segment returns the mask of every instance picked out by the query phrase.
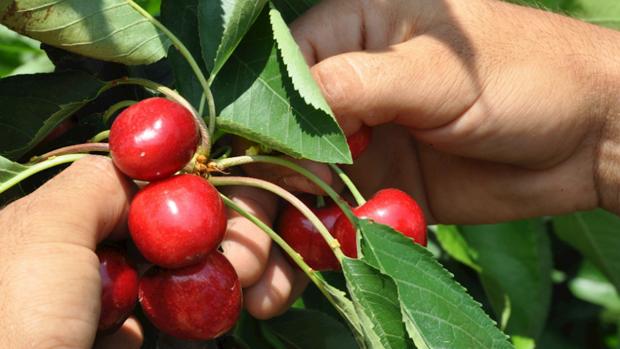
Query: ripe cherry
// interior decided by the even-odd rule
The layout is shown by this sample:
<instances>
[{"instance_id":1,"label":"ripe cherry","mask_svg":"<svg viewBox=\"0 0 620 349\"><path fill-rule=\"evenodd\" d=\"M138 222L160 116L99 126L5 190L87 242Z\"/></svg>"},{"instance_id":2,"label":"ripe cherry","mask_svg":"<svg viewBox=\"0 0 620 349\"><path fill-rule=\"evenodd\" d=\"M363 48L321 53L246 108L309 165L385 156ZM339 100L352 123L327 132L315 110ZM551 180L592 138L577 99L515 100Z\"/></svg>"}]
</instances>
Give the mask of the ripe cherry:
<instances>
[{"instance_id":1,"label":"ripe cherry","mask_svg":"<svg viewBox=\"0 0 620 349\"><path fill-rule=\"evenodd\" d=\"M347 142L349 146L353 160L357 158L366 150L372 139L372 128L365 125L361 125L363 126L355 133L347 137Z\"/></svg>"},{"instance_id":2,"label":"ripe cherry","mask_svg":"<svg viewBox=\"0 0 620 349\"><path fill-rule=\"evenodd\" d=\"M178 171L190 161L197 147L199 140L199 134L196 123L191 114L187 109L177 103L164 98L150 98L133 105L121 112L112 125L109 139L110 153L115 164L120 170L131 178L148 181L166 178Z\"/></svg>"},{"instance_id":3,"label":"ripe cherry","mask_svg":"<svg viewBox=\"0 0 620 349\"><path fill-rule=\"evenodd\" d=\"M100 273L102 286L101 305L101 311L98 329L99 332L108 333L113 332L119 328L129 316L132 312L137 301L138 293L138 273L130 263L123 250L119 248L108 246L102 246L97 249L96 253L100 261Z\"/></svg>"},{"instance_id":4,"label":"ripe cherry","mask_svg":"<svg viewBox=\"0 0 620 349\"><path fill-rule=\"evenodd\" d=\"M360 218L366 218L390 227L413 239L417 243L423 246L427 246L427 232L426 223L423 212L414 199L402 191L395 189L385 189L378 192L369 200L363 205L353 210L353 213ZM335 224L332 233L341 244L343 253L349 257L357 259L356 231L351 223L345 216L341 216Z\"/></svg>"},{"instance_id":5,"label":"ripe cherry","mask_svg":"<svg viewBox=\"0 0 620 349\"><path fill-rule=\"evenodd\" d=\"M193 340L210 340L223 334L232 328L239 316L242 305L242 294L238 276L229 261L219 251L215 251L206 257L201 263L180 269L170 270L157 267L153 267L141 278L139 289L139 299L145 314L158 329L167 334L179 338Z\"/></svg>"},{"instance_id":6,"label":"ripe cherry","mask_svg":"<svg viewBox=\"0 0 620 349\"><path fill-rule=\"evenodd\" d=\"M287 205L282 212L279 218L278 225L278 232L287 243L302 256L305 262L312 268L319 271L336 270L340 270L341 266L330 248L314 225L298 210L293 205ZM312 208L312 210L323 223L330 232L339 217L342 215L342 211L334 202L322 208Z\"/></svg>"},{"instance_id":7,"label":"ripe cherry","mask_svg":"<svg viewBox=\"0 0 620 349\"><path fill-rule=\"evenodd\" d=\"M131 204L129 212L129 228L131 236L138 249L146 259L154 264L168 268L177 268L191 265L202 259L209 253L218 247L222 240L225 232L227 223L226 210L217 190L206 180L197 176L185 174L171 177L148 185L138 192Z\"/></svg>"}]
</instances>

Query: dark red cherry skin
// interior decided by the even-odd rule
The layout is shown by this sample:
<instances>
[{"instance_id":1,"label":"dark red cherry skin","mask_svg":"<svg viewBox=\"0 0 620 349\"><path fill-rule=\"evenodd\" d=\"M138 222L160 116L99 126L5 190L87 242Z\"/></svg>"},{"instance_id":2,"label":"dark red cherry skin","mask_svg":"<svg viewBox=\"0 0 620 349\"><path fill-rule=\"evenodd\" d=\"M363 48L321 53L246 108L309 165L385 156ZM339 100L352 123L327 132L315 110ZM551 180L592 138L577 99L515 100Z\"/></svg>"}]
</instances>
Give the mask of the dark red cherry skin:
<instances>
[{"instance_id":1,"label":"dark red cherry skin","mask_svg":"<svg viewBox=\"0 0 620 349\"><path fill-rule=\"evenodd\" d=\"M106 334L116 331L125 321L131 314L137 302L138 294L138 273L128 259L124 251L120 248L109 246L102 246L97 249L96 253L99 258L100 264L100 273L102 285L101 304L101 313L98 328L98 332Z\"/></svg>"},{"instance_id":2,"label":"dark red cherry skin","mask_svg":"<svg viewBox=\"0 0 620 349\"><path fill-rule=\"evenodd\" d=\"M347 142L349 146L353 160L357 158L366 150L372 139L372 128L365 125L361 125L363 126L355 133L347 137Z\"/></svg>"},{"instance_id":3,"label":"dark red cherry skin","mask_svg":"<svg viewBox=\"0 0 620 349\"><path fill-rule=\"evenodd\" d=\"M152 181L169 177L184 167L191 159L196 150L200 138L196 123L189 111L179 104L164 98L157 97L144 100L131 106L120 113L112 125L109 138L110 154L117 168L130 177L139 180Z\"/></svg>"},{"instance_id":4,"label":"dark red cherry skin","mask_svg":"<svg viewBox=\"0 0 620 349\"><path fill-rule=\"evenodd\" d=\"M331 250L319 232L309 220L296 208L289 204L283 210L279 218L277 227L278 232L289 245L302 256L305 262L312 268L317 271L340 270L341 266ZM330 231L339 217L342 215L342 211L334 202L322 208L310 208Z\"/></svg>"},{"instance_id":5,"label":"dark red cherry skin","mask_svg":"<svg viewBox=\"0 0 620 349\"><path fill-rule=\"evenodd\" d=\"M217 190L206 180L194 175L185 174L171 177L157 182L153 182L140 190L133 200L130 206L128 223L131 237L141 254L151 263L168 268L178 268L194 264L219 246L224 236L227 224L226 210Z\"/></svg>"},{"instance_id":6,"label":"dark red cherry skin","mask_svg":"<svg viewBox=\"0 0 620 349\"><path fill-rule=\"evenodd\" d=\"M422 210L413 198L401 191L396 189L385 189L378 192L369 200L363 205L353 210L353 212L357 217L369 219L388 226L411 238L417 243L423 246L427 246L427 230L425 218ZM344 254L349 257L353 258L357 258L356 232L352 224L345 216L341 216L335 224L332 233L340 243Z\"/></svg>"},{"instance_id":7,"label":"dark red cherry skin","mask_svg":"<svg viewBox=\"0 0 620 349\"><path fill-rule=\"evenodd\" d=\"M223 334L233 327L239 316L242 306L242 292L238 277L234 269L227 259L218 251L214 251L202 262L182 269L170 270L157 267L153 267L141 278L139 290L139 300L144 313L157 328L166 334L183 339L194 340L210 340Z\"/></svg>"}]
</instances>

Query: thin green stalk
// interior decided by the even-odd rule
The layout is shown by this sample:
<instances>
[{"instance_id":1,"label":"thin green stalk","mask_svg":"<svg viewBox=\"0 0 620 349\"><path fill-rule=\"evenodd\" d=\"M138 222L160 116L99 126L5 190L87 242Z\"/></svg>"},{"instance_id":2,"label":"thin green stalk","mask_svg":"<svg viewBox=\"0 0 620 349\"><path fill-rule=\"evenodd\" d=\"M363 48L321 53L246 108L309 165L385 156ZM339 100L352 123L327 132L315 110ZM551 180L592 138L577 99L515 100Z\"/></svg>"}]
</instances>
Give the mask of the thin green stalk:
<instances>
[{"instance_id":1,"label":"thin green stalk","mask_svg":"<svg viewBox=\"0 0 620 349\"><path fill-rule=\"evenodd\" d=\"M334 164L329 165L342 181L348 189L353 196L358 206L360 206L366 203L365 199L359 191L358 189L346 173L338 166Z\"/></svg>"},{"instance_id":2,"label":"thin green stalk","mask_svg":"<svg viewBox=\"0 0 620 349\"><path fill-rule=\"evenodd\" d=\"M292 162L278 157L261 155L244 155L246 156L241 156L218 160L213 161L216 167L222 170L224 170L230 167L253 163L267 163L282 166L290 169L304 176L310 180L320 188L340 207L343 212L351 221L355 222L356 218L353 214L347 202L341 198L339 194L334 191L331 187L317 176L303 167Z\"/></svg>"},{"instance_id":3,"label":"thin green stalk","mask_svg":"<svg viewBox=\"0 0 620 349\"><path fill-rule=\"evenodd\" d=\"M58 148L42 155L33 157L30 163L38 163L54 157L79 153L102 152L109 152L109 143L84 143L82 144L71 145L64 147Z\"/></svg>"},{"instance_id":4,"label":"thin green stalk","mask_svg":"<svg viewBox=\"0 0 620 349\"><path fill-rule=\"evenodd\" d=\"M325 289L325 283L313 269L305 263L302 256L286 243L277 233L261 220L245 210L228 197L220 193L220 195L226 205L253 223L266 233L275 243L283 249L325 296L337 309L338 305L333 298L329 291Z\"/></svg>"},{"instance_id":5,"label":"thin green stalk","mask_svg":"<svg viewBox=\"0 0 620 349\"><path fill-rule=\"evenodd\" d=\"M93 143L98 143L109 138L110 131L108 129L97 134L91 138L90 142Z\"/></svg>"},{"instance_id":6,"label":"thin green stalk","mask_svg":"<svg viewBox=\"0 0 620 349\"><path fill-rule=\"evenodd\" d=\"M218 177L213 176L208 179L214 186L249 186L266 190L275 194L287 201L301 212L317 229L334 253L340 263L344 257L344 255L340 247L340 243L333 237L325 226L321 221L302 201L286 190L270 182L254 178L246 177L236 177L232 176Z\"/></svg>"},{"instance_id":7,"label":"thin green stalk","mask_svg":"<svg viewBox=\"0 0 620 349\"><path fill-rule=\"evenodd\" d=\"M104 91L113 87L123 85L137 85L160 93L188 109L198 124L201 136L201 147L198 152L202 154L208 158L211 150L211 136L205 123L204 120L187 100L175 91L165 86L146 79L134 78L122 78L120 79L110 81L103 89Z\"/></svg>"},{"instance_id":8,"label":"thin green stalk","mask_svg":"<svg viewBox=\"0 0 620 349\"><path fill-rule=\"evenodd\" d=\"M0 194L7 190L16 185L22 181L35 174L48 169L59 165L73 162L89 155L87 154L69 154L67 155L58 156L50 159L30 166L25 170L18 173L16 175L1 183L0 184Z\"/></svg>"},{"instance_id":9,"label":"thin green stalk","mask_svg":"<svg viewBox=\"0 0 620 349\"><path fill-rule=\"evenodd\" d=\"M209 135L212 136L215 128L215 119L216 115L214 99L208 82L198 64L191 53L179 38L154 17L132 0L126 0L131 7L132 7L167 36L175 47L179 50L180 54L184 57L192 69L201 86L206 97L209 113Z\"/></svg>"},{"instance_id":10,"label":"thin green stalk","mask_svg":"<svg viewBox=\"0 0 620 349\"><path fill-rule=\"evenodd\" d=\"M122 109L130 106L136 103L137 103L137 101L129 100L125 100L114 104L107 109L102 118L103 122L106 124L108 123L110 118L117 112Z\"/></svg>"}]
</instances>

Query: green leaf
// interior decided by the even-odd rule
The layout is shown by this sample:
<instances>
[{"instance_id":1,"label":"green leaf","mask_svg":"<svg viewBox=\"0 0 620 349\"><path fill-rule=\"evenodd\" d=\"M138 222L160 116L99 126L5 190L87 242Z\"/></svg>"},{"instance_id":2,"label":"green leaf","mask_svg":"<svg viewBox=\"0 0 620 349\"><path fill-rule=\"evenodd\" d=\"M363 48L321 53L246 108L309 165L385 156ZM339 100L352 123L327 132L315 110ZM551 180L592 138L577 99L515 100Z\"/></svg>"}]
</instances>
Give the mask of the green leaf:
<instances>
[{"instance_id":1,"label":"green leaf","mask_svg":"<svg viewBox=\"0 0 620 349\"><path fill-rule=\"evenodd\" d=\"M572 16L595 24L612 28L619 29L620 27L620 2L613 0L574 0L566 3L569 4L563 8L567 12Z\"/></svg>"},{"instance_id":2,"label":"green leaf","mask_svg":"<svg viewBox=\"0 0 620 349\"><path fill-rule=\"evenodd\" d=\"M574 296L584 301L599 305L617 314L620 314L620 297L617 290L601 272L591 262L584 261L580 267L578 273L569 283L569 287Z\"/></svg>"},{"instance_id":3,"label":"green leaf","mask_svg":"<svg viewBox=\"0 0 620 349\"><path fill-rule=\"evenodd\" d=\"M17 159L24 155L47 136L61 122L98 96L105 84L89 75L81 72L64 72L58 73L14 76L0 80L0 130L0 155L13 159Z\"/></svg>"},{"instance_id":4,"label":"green leaf","mask_svg":"<svg viewBox=\"0 0 620 349\"><path fill-rule=\"evenodd\" d=\"M0 184L5 183L14 178L22 172L28 169L28 167L15 162L13 162L6 158L0 156Z\"/></svg>"},{"instance_id":5,"label":"green leaf","mask_svg":"<svg viewBox=\"0 0 620 349\"><path fill-rule=\"evenodd\" d=\"M530 338L518 336L514 336L511 338L515 349L534 349L536 348L536 344L534 340Z\"/></svg>"},{"instance_id":6,"label":"green leaf","mask_svg":"<svg viewBox=\"0 0 620 349\"><path fill-rule=\"evenodd\" d=\"M512 348L505 335L497 328L495 324L481 308L437 261L429 252L406 237L388 227L367 221L360 221L360 231L362 235L362 245L363 260L389 277L395 282L406 326L415 343L418 348Z\"/></svg>"},{"instance_id":7,"label":"green leaf","mask_svg":"<svg viewBox=\"0 0 620 349\"><path fill-rule=\"evenodd\" d=\"M288 23L301 16L306 11L313 6L319 3L321 0L271 0L271 3L281 12L283 17L286 21Z\"/></svg>"},{"instance_id":8,"label":"green leaf","mask_svg":"<svg viewBox=\"0 0 620 349\"><path fill-rule=\"evenodd\" d=\"M202 50L200 45L198 23L198 0L167 0L162 2L161 13L161 17L163 24L179 38L197 61L204 74L207 75L207 70L201 58L200 60ZM203 92L202 88L192 69L185 59L176 48L171 47L168 57L175 76L175 86L181 95L185 98L198 110Z\"/></svg>"},{"instance_id":9,"label":"green leaf","mask_svg":"<svg viewBox=\"0 0 620 349\"><path fill-rule=\"evenodd\" d=\"M347 258L343 264L343 271L348 283L348 288L358 312L364 326L366 335L372 345L368 347L381 348L413 348L413 344L409 338L402 317L396 286L390 278L382 275L375 269L361 261Z\"/></svg>"},{"instance_id":10,"label":"green leaf","mask_svg":"<svg viewBox=\"0 0 620 349\"><path fill-rule=\"evenodd\" d=\"M353 349L358 347L349 330L343 324L323 313L312 310L290 309L289 311L278 317L269 320L264 323L280 340L287 344L287 348L296 349L329 349L333 348L344 349Z\"/></svg>"},{"instance_id":11,"label":"green leaf","mask_svg":"<svg viewBox=\"0 0 620 349\"><path fill-rule=\"evenodd\" d=\"M437 239L441 246L451 257L460 262L479 272L482 269L475 262L477 255L476 251L472 249L459 231L457 226L449 225L438 225L434 231L436 235Z\"/></svg>"},{"instance_id":12,"label":"green leaf","mask_svg":"<svg viewBox=\"0 0 620 349\"><path fill-rule=\"evenodd\" d=\"M596 210L588 212L582 212L554 218L555 231L558 237L581 252L585 256L608 277L611 283L620 291L620 217L603 210Z\"/></svg>"},{"instance_id":13,"label":"green leaf","mask_svg":"<svg viewBox=\"0 0 620 349\"><path fill-rule=\"evenodd\" d=\"M552 264L550 243L542 219L533 219L494 225L464 226L459 227L469 247L474 250L477 256L475 262L481 269L479 275L487 295L499 319L504 310L507 296L511 306L510 316L507 326L507 333L523 337L535 338L539 336L545 325L549 309L551 296L551 280Z\"/></svg>"},{"instance_id":14,"label":"green leaf","mask_svg":"<svg viewBox=\"0 0 620 349\"><path fill-rule=\"evenodd\" d=\"M0 3L0 21L12 29L47 44L89 57L131 65L154 63L165 56L170 43L163 33L143 17L124 0L92 0L88 1L78 0L5 0Z\"/></svg>"},{"instance_id":15,"label":"green leaf","mask_svg":"<svg viewBox=\"0 0 620 349\"><path fill-rule=\"evenodd\" d=\"M206 1L200 2L198 6L199 16L200 39L203 51L203 57L206 64L207 68L211 73L212 77L216 75L227 61L248 31L261 13L268 0L261 0L249 1L243 0L220 0L216 1Z\"/></svg>"},{"instance_id":16,"label":"green leaf","mask_svg":"<svg viewBox=\"0 0 620 349\"><path fill-rule=\"evenodd\" d=\"M280 55L272 33L271 19L274 25L273 32L288 31L276 10L263 12L218 76L213 85L214 94L219 111L218 125L227 132L237 134L297 158L305 158L321 162L342 163L350 163L351 159L346 140L334 117L323 110L316 107L323 104L311 91L314 85L296 88L295 82L308 83L304 77L308 67L297 60L291 52L298 49L289 34L279 33L275 36L283 40L277 43L286 55ZM291 79L289 73L296 78Z\"/></svg>"}]
</instances>

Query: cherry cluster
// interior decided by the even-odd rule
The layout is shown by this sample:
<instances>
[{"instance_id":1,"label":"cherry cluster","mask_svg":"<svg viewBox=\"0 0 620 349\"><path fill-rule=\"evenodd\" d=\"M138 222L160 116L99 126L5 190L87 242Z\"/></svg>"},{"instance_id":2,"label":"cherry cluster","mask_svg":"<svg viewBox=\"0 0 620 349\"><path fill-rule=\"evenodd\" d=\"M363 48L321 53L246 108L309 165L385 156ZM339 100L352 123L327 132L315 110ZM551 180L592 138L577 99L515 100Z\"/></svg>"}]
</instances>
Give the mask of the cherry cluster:
<instances>
[{"instance_id":1,"label":"cherry cluster","mask_svg":"<svg viewBox=\"0 0 620 349\"><path fill-rule=\"evenodd\" d=\"M111 127L109 140L111 156L116 167L132 179L151 182L137 193L130 206L128 222L131 237L141 255L153 265L140 277L122 251L105 247L98 249L103 286L100 331L113 331L121 325L131 313L138 299L146 317L162 332L179 338L195 340L208 340L218 337L233 327L240 313L242 305L242 293L238 277L230 262L217 250L225 234L227 222L226 208L217 191L204 177L188 174L174 175L192 160L200 140L200 134L192 114L182 106L165 98L150 98L133 105L119 114Z\"/></svg>"},{"instance_id":2,"label":"cherry cluster","mask_svg":"<svg viewBox=\"0 0 620 349\"><path fill-rule=\"evenodd\" d=\"M198 124L189 110L177 103L164 98L150 98L135 104L121 112L112 125L109 137L110 154L116 167L131 179L149 183L136 194L130 205L128 221L130 235L138 251L150 264L150 268L140 275L124 251L117 247L103 245L98 250L102 283L102 307L99 328L100 333L113 332L121 326L139 301L145 315L160 331L178 338L194 340L211 340L230 330L238 319L242 305L242 291L238 277L232 265L218 249L224 237L227 224L226 208L216 188L206 178L191 174L178 174L195 157L201 137ZM351 209L354 215L387 225L411 238L420 245L426 246L426 224L422 210L412 198L400 190L383 189L361 206ZM285 241L298 252L312 269L320 271L341 269L340 263L313 223L294 207L289 205L282 211L278 221L278 231ZM343 253L348 257L357 258L356 229L334 202L320 208L308 205L333 236L340 242ZM364 127L347 139L353 158L360 156L370 144L372 129Z\"/></svg>"}]
</instances>

